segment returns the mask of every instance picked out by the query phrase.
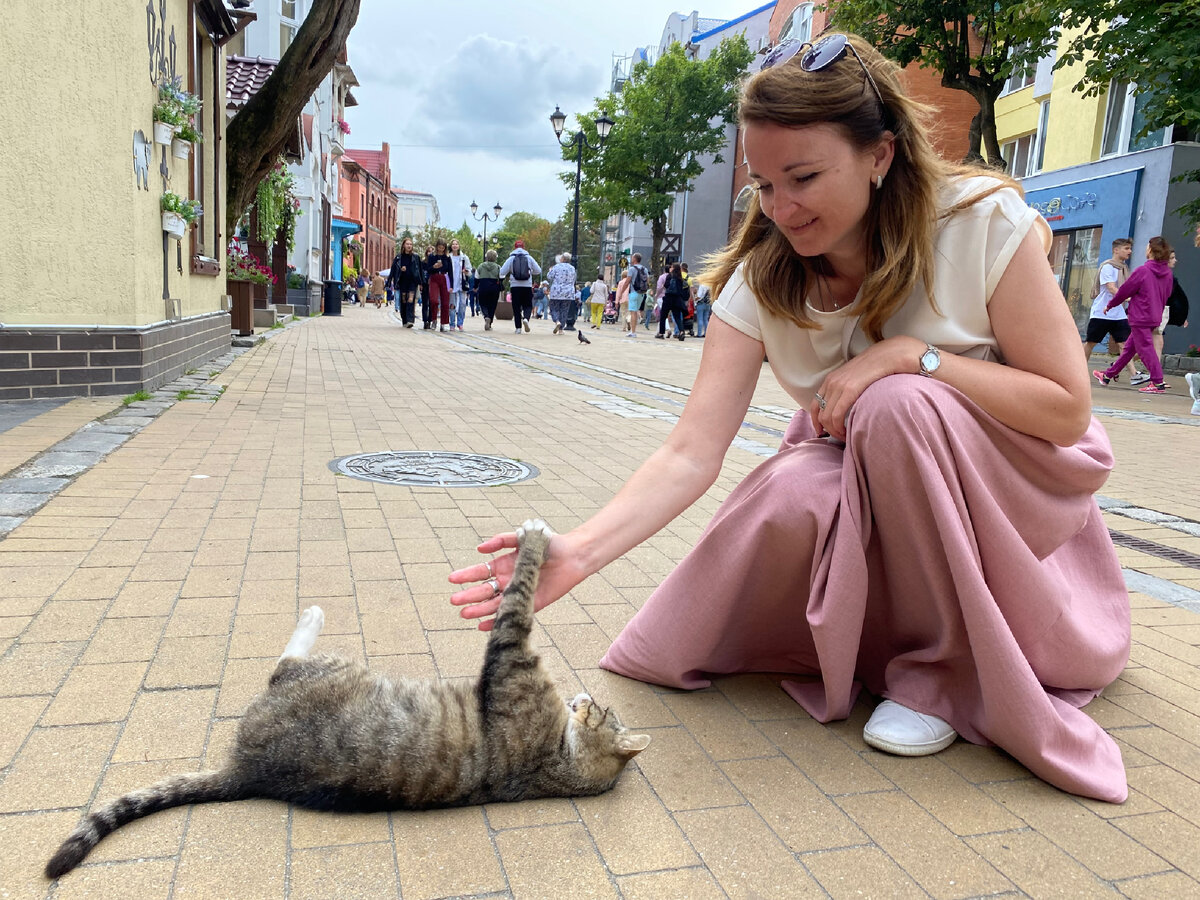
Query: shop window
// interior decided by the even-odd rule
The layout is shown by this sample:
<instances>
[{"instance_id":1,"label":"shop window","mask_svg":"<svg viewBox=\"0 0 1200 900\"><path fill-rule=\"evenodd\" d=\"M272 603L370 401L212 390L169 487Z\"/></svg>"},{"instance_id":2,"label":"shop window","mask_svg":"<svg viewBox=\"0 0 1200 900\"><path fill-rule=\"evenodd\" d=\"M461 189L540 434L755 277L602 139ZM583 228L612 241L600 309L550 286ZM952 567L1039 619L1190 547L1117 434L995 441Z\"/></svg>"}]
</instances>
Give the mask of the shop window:
<instances>
[{"instance_id":1,"label":"shop window","mask_svg":"<svg viewBox=\"0 0 1200 900\"><path fill-rule=\"evenodd\" d=\"M1054 233L1048 258L1070 311L1082 333L1089 319L1092 299L1091 289L1097 273L1100 260L1101 240L1101 227L1088 227L1073 230Z\"/></svg>"},{"instance_id":2,"label":"shop window","mask_svg":"<svg viewBox=\"0 0 1200 900\"><path fill-rule=\"evenodd\" d=\"M1139 137L1146 123L1145 107L1150 97L1149 90L1139 90L1136 82L1114 81L1109 86L1102 149L1102 156L1117 155L1160 146L1172 140L1170 128L1157 129Z\"/></svg>"},{"instance_id":3,"label":"shop window","mask_svg":"<svg viewBox=\"0 0 1200 900\"><path fill-rule=\"evenodd\" d=\"M779 34L779 42L791 39L806 42L811 40L814 4L806 1L795 8Z\"/></svg>"}]
</instances>

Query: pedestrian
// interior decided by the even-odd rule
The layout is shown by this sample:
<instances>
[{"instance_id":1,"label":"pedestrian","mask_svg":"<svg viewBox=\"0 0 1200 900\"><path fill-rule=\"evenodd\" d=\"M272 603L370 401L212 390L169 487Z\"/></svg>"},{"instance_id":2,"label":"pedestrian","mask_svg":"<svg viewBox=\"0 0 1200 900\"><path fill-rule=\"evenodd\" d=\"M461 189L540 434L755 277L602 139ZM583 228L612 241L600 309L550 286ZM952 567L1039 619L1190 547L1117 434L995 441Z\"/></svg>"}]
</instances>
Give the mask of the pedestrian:
<instances>
[{"instance_id":1,"label":"pedestrian","mask_svg":"<svg viewBox=\"0 0 1200 900\"><path fill-rule=\"evenodd\" d=\"M575 331L575 324L580 315L581 311L587 309L588 299L590 292L590 284L585 284L575 283L573 297L569 310L566 331Z\"/></svg>"},{"instance_id":2,"label":"pedestrian","mask_svg":"<svg viewBox=\"0 0 1200 900\"><path fill-rule=\"evenodd\" d=\"M508 277L513 315L514 326L517 333L530 331L529 321L532 311L533 279L541 274L540 266L525 249L524 240L518 238L514 243L514 249L500 269L500 278Z\"/></svg>"},{"instance_id":3,"label":"pedestrian","mask_svg":"<svg viewBox=\"0 0 1200 900\"><path fill-rule=\"evenodd\" d=\"M666 273L658 331L655 338L664 339L667 318L671 318L674 324L674 336L680 341L684 340L683 320L688 296L688 288L683 279L681 266L677 262Z\"/></svg>"},{"instance_id":4,"label":"pedestrian","mask_svg":"<svg viewBox=\"0 0 1200 900\"><path fill-rule=\"evenodd\" d=\"M356 295L358 306L365 308L369 286L369 281L367 277L365 268L358 272L355 283L356 287Z\"/></svg>"},{"instance_id":5,"label":"pedestrian","mask_svg":"<svg viewBox=\"0 0 1200 900\"><path fill-rule=\"evenodd\" d=\"M501 288L500 268L496 261L498 255L494 249L489 249L485 254L485 260L477 269L475 274L478 299L485 321L485 331L491 331L495 316Z\"/></svg>"},{"instance_id":6,"label":"pedestrian","mask_svg":"<svg viewBox=\"0 0 1200 900\"><path fill-rule=\"evenodd\" d=\"M568 324L569 307L575 295L576 268L571 264L571 253L563 253L557 259L556 264L549 269L546 276L549 286L549 303L550 317L555 323L553 334L561 334Z\"/></svg>"},{"instance_id":7,"label":"pedestrian","mask_svg":"<svg viewBox=\"0 0 1200 900\"><path fill-rule=\"evenodd\" d=\"M423 266L424 279L421 289L421 304L424 328L429 330L431 316L436 322L436 312L431 313L429 298L430 294L429 279L435 251L435 247L431 245L426 248Z\"/></svg>"},{"instance_id":8,"label":"pedestrian","mask_svg":"<svg viewBox=\"0 0 1200 900\"><path fill-rule=\"evenodd\" d=\"M1173 249L1169 254L1168 264L1172 272L1172 289L1163 311L1160 326L1154 330L1152 335L1154 347L1161 361L1164 348L1164 331L1167 326L1184 327L1188 326L1189 304L1187 296L1174 273L1177 261L1176 253Z\"/></svg>"},{"instance_id":9,"label":"pedestrian","mask_svg":"<svg viewBox=\"0 0 1200 900\"><path fill-rule=\"evenodd\" d=\"M549 286L548 282L540 281L534 288L533 295L533 299L535 318L542 320L548 318L548 304L547 291Z\"/></svg>"},{"instance_id":10,"label":"pedestrian","mask_svg":"<svg viewBox=\"0 0 1200 900\"><path fill-rule=\"evenodd\" d=\"M1092 290L1093 298L1089 320L1085 330L1084 344L1085 361L1090 360L1093 349L1107 337L1112 351L1119 356L1129 335L1129 326L1124 306L1120 305L1106 312L1107 304L1129 275L1127 263L1132 251L1132 240L1123 236L1114 240L1111 246L1112 256L1100 264ZM1131 370L1131 384L1139 384L1138 372Z\"/></svg>"},{"instance_id":11,"label":"pedestrian","mask_svg":"<svg viewBox=\"0 0 1200 900\"><path fill-rule=\"evenodd\" d=\"M1150 239L1146 249L1146 262L1136 269L1108 302L1106 309L1110 309L1127 300L1130 337L1117 360L1104 371L1096 370L1092 375L1103 385L1108 385L1136 353L1149 372L1150 383L1139 388L1141 393L1163 393L1168 389L1163 380L1161 363L1153 341L1153 330L1160 326L1167 300L1171 293L1173 278L1168 262L1172 250L1167 241L1159 235Z\"/></svg>"},{"instance_id":12,"label":"pedestrian","mask_svg":"<svg viewBox=\"0 0 1200 900\"><path fill-rule=\"evenodd\" d=\"M626 267L622 279L618 286L618 295L619 301L623 291L627 304L629 322L627 336L635 338L640 311L646 301L649 282L649 272L641 263L642 255L636 252L632 254L630 265Z\"/></svg>"},{"instance_id":13,"label":"pedestrian","mask_svg":"<svg viewBox=\"0 0 1200 900\"><path fill-rule=\"evenodd\" d=\"M609 289L603 278L603 273L598 273L596 280L592 283L589 297L590 303L590 317L592 329L599 329L602 323L605 306L609 296Z\"/></svg>"},{"instance_id":14,"label":"pedestrian","mask_svg":"<svg viewBox=\"0 0 1200 900\"><path fill-rule=\"evenodd\" d=\"M461 332L466 318L470 271L471 267L469 258L461 252L460 243L457 239L451 239L449 247L449 255L451 266L451 272L448 277L450 290L451 326Z\"/></svg>"},{"instance_id":15,"label":"pedestrian","mask_svg":"<svg viewBox=\"0 0 1200 900\"><path fill-rule=\"evenodd\" d=\"M943 161L930 142L934 111L903 94L898 67L860 38L828 33L814 45L782 42L742 86L739 123L754 193L733 239L701 276L716 294L711 334L691 396L665 441L596 515L551 540L534 604L542 609L682 515L714 482L746 415L764 360L799 407L776 454L745 477L674 572L645 601L599 663L603 668L647 682L694 690L716 675L746 672L797 673L782 687L822 723L850 716L860 684L882 698L862 730L869 747L906 756L938 752L957 738L996 745L1050 783L1083 796L1121 803L1128 793L1120 749L1100 725L1080 710L1122 672L1131 649L1129 597L1108 530L1094 497L1111 467L1112 452L1102 427L1091 415L1086 368L1078 365L1078 332L1047 261L1050 228L1005 175ZM468 619L494 615L514 568L515 551L452 573L450 582L468 586L450 597ZM516 548L517 535L504 532L479 544L483 554Z\"/></svg>"},{"instance_id":16,"label":"pedestrian","mask_svg":"<svg viewBox=\"0 0 1200 900\"><path fill-rule=\"evenodd\" d=\"M666 284L667 279L670 273L669 267L661 273L658 277L655 284L653 309L652 313L648 312L645 318L644 326L648 331L651 327L652 319L661 324L663 320L663 311L662 307Z\"/></svg>"},{"instance_id":17,"label":"pedestrian","mask_svg":"<svg viewBox=\"0 0 1200 900\"><path fill-rule=\"evenodd\" d=\"M698 281L695 290L695 336L701 339L705 336L712 308L710 290L707 284Z\"/></svg>"},{"instance_id":18,"label":"pedestrian","mask_svg":"<svg viewBox=\"0 0 1200 900\"><path fill-rule=\"evenodd\" d=\"M434 253L427 257L426 277L429 297L426 306L426 330L437 327L440 313L440 332L447 332L451 325L450 283L449 279L452 273L452 263L447 251L446 240L438 239L435 245L436 249Z\"/></svg>"},{"instance_id":19,"label":"pedestrian","mask_svg":"<svg viewBox=\"0 0 1200 900\"><path fill-rule=\"evenodd\" d=\"M385 276L381 273L377 272L372 275L369 291L369 298L375 305L377 309L381 307L385 298Z\"/></svg>"},{"instance_id":20,"label":"pedestrian","mask_svg":"<svg viewBox=\"0 0 1200 900\"><path fill-rule=\"evenodd\" d=\"M412 237L406 237L401 240L400 250L394 258L389 274L389 280L395 290L402 323L405 328L412 328L415 320L415 306L416 296L423 280L423 270L420 258L414 251Z\"/></svg>"}]
</instances>

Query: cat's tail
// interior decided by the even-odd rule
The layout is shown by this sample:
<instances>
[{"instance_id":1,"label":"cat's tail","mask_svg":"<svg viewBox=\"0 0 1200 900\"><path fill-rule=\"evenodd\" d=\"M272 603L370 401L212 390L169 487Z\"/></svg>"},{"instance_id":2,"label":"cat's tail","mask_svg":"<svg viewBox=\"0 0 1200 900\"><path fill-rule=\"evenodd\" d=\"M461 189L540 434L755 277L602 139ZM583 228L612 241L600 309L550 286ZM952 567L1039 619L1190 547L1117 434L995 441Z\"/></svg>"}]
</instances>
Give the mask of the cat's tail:
<instances>
[{"instance_id":1,"label":"cat's tail","mask_svg":"<svg viewBox=\"0 0 1200 900\"><path fill-rule=\"evenodd\" d=\"M129 822L156 812L181 805L242 799L245 794L240 782L228 769L178 775L110 801L85 817L77 826L46 865L45 874L52 879L57 879L77 866L104 837Z\"/></svg>"}]
</instances>

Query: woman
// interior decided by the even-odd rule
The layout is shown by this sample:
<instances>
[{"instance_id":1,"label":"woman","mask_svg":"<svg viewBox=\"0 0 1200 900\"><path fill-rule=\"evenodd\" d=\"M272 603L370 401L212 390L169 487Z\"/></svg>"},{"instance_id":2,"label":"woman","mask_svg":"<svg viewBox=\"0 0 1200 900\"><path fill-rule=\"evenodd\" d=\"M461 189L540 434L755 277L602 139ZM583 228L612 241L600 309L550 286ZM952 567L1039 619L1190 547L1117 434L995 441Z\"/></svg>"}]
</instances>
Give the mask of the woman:
<instances>
[{"instance_id":1,"label":"woman","mask_svg":"<svg viewBox=\"0 0 1200 900\"><path fill-rule=\"evenodd\" d=\"M1163 320L1163 312L1173 288L1173 277L1168 261L1172 251L1168 242L1159 235L1150 239L1146 249L1146 262L1132 273L1108 302L1105 312L1121 303L1128 301L1128 320L1130 335L1117 359L1104 371L1095 370L1092 374L1102 385L1109 385L1136 353L1150 374L1150 383L1137 389L1143 393L1164 393L1168 387L1163 381L1161 361L1155 347L1153 333Z\"/></svg>"},{"instance_id":2,"label":"woman","mask_svg":"<svg viewBox=\"0 0 1200 900\"><path fill-rule=\"evenodd\" d=\"M436 251L426 256L426 273L428 292L425 328L430 329L437 325L440 309L440 332L446 332L450 328L450 284L449 279L452 273L452 261L446 251L447 247L445 240L439 238L436 242Z\"/></svg>"},{"instance_id":3,"label":"woman","mask_svg":"<svg viewBox=\"0 0 1200 900\"><path fill-rule=\"evenodd\" d=\"M777 455L754 470L726 499L695 547L635 614L600 665L643 681L688 688L707 686L709 674L761 671L818 677L784 681L783 688L821 722L848 717L860 685L883 698L863 730L867 744L902 756L936 753L956 738L998 745L1044 779L1065 790L1117 803L1128 793L1116 742L1079 709L1119 675L1128 659L1131 614L1119 563L1093 495L1108 475L1113 456L1102 428L1091 416L1087 369L1079 364L1078 334L1047 262L1050 230L1010 181L950 166L935 155L926 133L928 111L903 94L895 67L860 39L832 34L813 46L783 43L744 85L740 117L748 170L758 189L734 239L702 276L717 297L696 383L671 435L600 512L551 543L534 605L541 609L669 523L712 485L747 412L763 360L799 406ZM452 583L480 582L450 597L468 619L492 615L513 570L513 552L451 574ZM515 534L499 534L479 546L485 554L516 546Z\"/></svg>"},{"instance_id":4,"label":"woman","mask_svg":"<svg viewBox=\"0 0 1200 900\"><path fill-rule=\"evenodd\" d=\"M395 291L402 322L405 328L412 328L415 320L415 302L417 291L423 280L423 273L421 261L414 251L412 237L405 237L401 243L400 251L394 259L389 275L389 279Z\"/></svg>"},{"instance_id":5,"label":"woman","mask_svg":"<svg viewBox=\"0 0 1200 900\"><path fill-rule=\"evenodd\" d=\"M476 286L479 303L485 319L485 331L491 330L497 307L501 288L500 267L496 260L498 255L494 249L489 249L485 255L485 260L476 271Z\"/></svg>"},{"instance_id":6,"label":"woman","mask_svg":"<svg viewBox=\"0 0 1200 900\"><path fill-rule=\"evenodd\" d=\"M609 297L609 289L604 279L603 273L598 273L597 277L591 286L589 297L590 303L590 317L592 329L597 329L601 327L605 307Z\"/></svg>"},{"instance_id":7,"label":"woman","mask_svg":"<svg viewBox=\"0 0 1200 900\"><path fill-rule=\"evenodd\" d=\"M694 306L695 314L695 336L701 339L705 336L712 308L710 297L710 290L706 284L698 283L696 289L696 297Z\"/></svg>"},{"instance_id":8,"label":"woman","mask_svg":"<svg viewBox=\"0 0 1200 900\"><path fill-rule=\"evenodd\" d=\"M668 316L673 320L675 337L680 341L684 340L683 320L689 293L689 289L683 279L681 266L677 262L668 271L663 290L662 307L656 339L663 339Z\"/></svg>"},{"instance_id":9,"label":"woman","mask_svg":"<svg viewBox=\"0 0 1200 900\"><path fill-rule=\"evenodd\" d=\"M471 267L469 258L460 251L460 242L456 239L451 239L449 257L451 264L450 287L450 325L459 331L463 331L467 308L467 297Z\"/></svg>"}]
</instances>

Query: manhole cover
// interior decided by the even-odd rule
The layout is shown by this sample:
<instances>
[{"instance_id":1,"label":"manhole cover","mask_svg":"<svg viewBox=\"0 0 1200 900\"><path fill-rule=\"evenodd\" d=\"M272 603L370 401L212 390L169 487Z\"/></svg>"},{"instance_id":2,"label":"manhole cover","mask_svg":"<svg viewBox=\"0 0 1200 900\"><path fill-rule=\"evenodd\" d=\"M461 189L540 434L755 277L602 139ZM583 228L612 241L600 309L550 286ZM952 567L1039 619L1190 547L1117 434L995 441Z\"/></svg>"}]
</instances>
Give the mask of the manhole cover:
<instances>
[{"instance_id":1,"label":"manhole cover","mask_svg":"<svg viewBox=\"0 0 1200 900\"><path fill-rule=\"evenodd\" d=\"M339 458L329 464L331 469L351 477L369 481L410 486L450 488L494 486L519 482L536 476L540 473L535 467L507 458L465 453L425 451L400 451L360 454Z\"/></svg>"}]
</instances>

